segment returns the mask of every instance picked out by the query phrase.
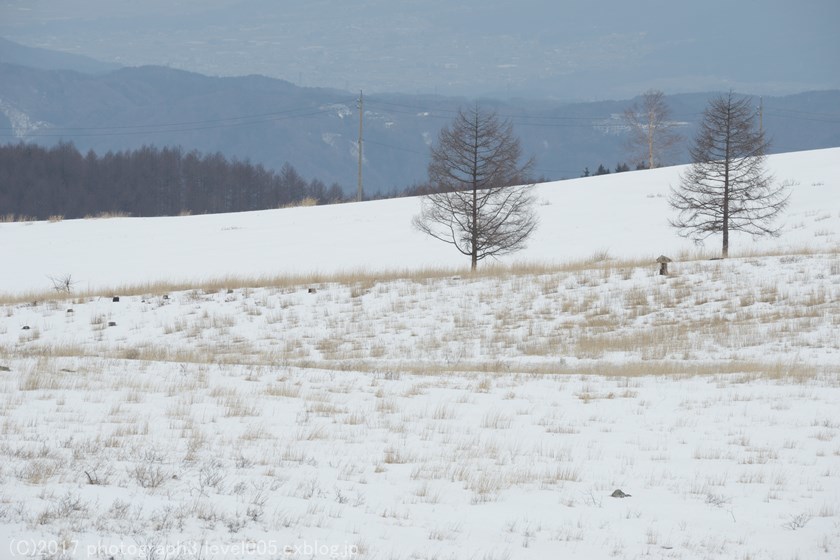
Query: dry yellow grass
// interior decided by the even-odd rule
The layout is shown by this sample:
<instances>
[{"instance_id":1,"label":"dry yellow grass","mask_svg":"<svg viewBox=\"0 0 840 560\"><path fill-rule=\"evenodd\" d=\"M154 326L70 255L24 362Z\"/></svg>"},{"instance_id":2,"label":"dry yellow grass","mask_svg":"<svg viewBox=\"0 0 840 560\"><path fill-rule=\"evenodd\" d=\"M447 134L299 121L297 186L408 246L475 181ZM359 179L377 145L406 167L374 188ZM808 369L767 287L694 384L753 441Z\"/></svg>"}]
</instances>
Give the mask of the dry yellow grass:
<instances>
[{"instance_id":1,"label":"dry yellow grass","mask_svg":"<svg viewBox=\"0 0 840 560\"><path fill-rule=\"evenodd\" d=\"M31 216L12 214L7 214L3 215L0 215L0 223L32 222L37 221L37 219Z\"/></svg>"},{"instance_id":2,"label":"dry yellow grass","mask_svg":"<svg viewBox=\"0 0 840 560\"><path fill-rule=\"evenodd\" d=\"M152 296L191 290L213 293L224 290L254 288L296 289L331 284L351 287L359 296L379 283L401 280L422 283L448 278L467 279L509 278L523 276L543 276L564 273L582 273L579 277L584 284L593 282L595 278L605 279L614 273L626 276L630 271L641 269L653 274L655 269L655 256L626 259L612 259L608 255L599 253L583 259L551 262L536 262L522 261L509 264L487 264L473 273L466 267L427 267L415 269L395 269L375 271L357 269L328 273L281 274L277 275L245 276L231 275L201 280L172 282L163 280L76 291L69 294L46 290L35 290L24 293L0 293L0 305L50 301L67 301L97 297L109 297L114 294L125 296ZM769 256L804 256L816 254L840 254L840 246L829 252L823 251L817 252L807 246L788 250L735 252L728 260ZM679 254L676 265L707 260L716 255L703 251ZM549 283L545 289L554 289Z\"/></svg>"},{"instance_id":3,"label":"dry yellow grass","mask_svg":"<svg viewBox=\"0 0 840 560\"><path fill-rule=\"evenodd\" d=\"M382 371L394 376L402 374L438 375L467 374L488 382L501 374L538 375L668 376L738 374L748 378L807 380L827 372L822 368L779 363L785 354L762 355L756 351L770 339L787 348L838 347L825 328L837 314L836 290L825 272L811 273L800 253L782 256L785 277L753 275L754 268L766 265L757 256L729 267L719 262L685 262L674 277L656 277L654 264L646 261L608 261L602 254L585 261L555 264L535 263L485 267L474 274L450 269L379 272L350 271L342 274L282 276L247 279L225 278L200 285L146 284L133 289L149 299L132 301L144 314L131 345L109 343L110 312L103 313L103 304L79 295L44 293L49 302L5 307L9 317L19 313L63 314L62 300L73 299L78 311L60 319L69 324L81 316L88 336L67 344L48 328L23 331L0 346L0 359L79 358L203 364L294 367L330 371ZM185 304L195 311L173 315L161 297L151 302L150 294L178 292L169 303ZM297 388L279 383L265 390L271 397L291 396ZM32 377L21 388L49 388L44 380ZM789 292L784 285L794 280L807 288ZM317 301L301 294L317 286ZM131 288L105 291L128 296ZM318 323L315 333L297 327ZM820 258L823 272L831 259ZM228 405L234 416L241 407Z\"/></svg>"}]
</instances>

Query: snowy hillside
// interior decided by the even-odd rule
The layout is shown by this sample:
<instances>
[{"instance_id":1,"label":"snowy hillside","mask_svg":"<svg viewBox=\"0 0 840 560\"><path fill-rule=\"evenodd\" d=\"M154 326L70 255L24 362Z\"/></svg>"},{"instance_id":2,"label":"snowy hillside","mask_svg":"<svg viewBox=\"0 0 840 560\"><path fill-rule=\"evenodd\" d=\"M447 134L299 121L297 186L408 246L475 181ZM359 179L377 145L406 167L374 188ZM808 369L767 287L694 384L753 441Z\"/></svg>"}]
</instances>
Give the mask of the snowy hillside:
<instances>
[{"instance_id":1,"label":"snowy hillside","mask_svg":"<svg viewBox=\"0 0 840 560\"><path fill-rule=\"evenodd\" d=\"M246 213L165 218L112 219L0 224L0 243L3 265L0 271L0 294L50 289L49 277L71 275L80 289L140 284L153 281L203 280L221 277L249 277L346 271L466 266L467 260L451 248L412 229L411 217L419 212L419 199L411 198L332 206L299 208ZM550 183L538 186L540 226L527 249L504 261L565 262L606 252L614 258L673 256L697 250L693 243L677 236L666 220L672 216L666 200L671 185L677 185L682 166ZM731 246L735 253L781 247L805 246L817 249L840 246L840 148L769 156L768 167L778 179L795 181L782 239L734 239ZM719 252L719 239L711 239L706 249Z\"/></svg>"},{"instance_id":2,"label":"snowy hillside","mask_svg":"<svg viewBox=\"0 0 840 560\"><path fill-rule=\"evenodd\" d=\"M773 156L768 161L778 179L796 180L782 238L770 240L735 239L730 260L704 260L668 227L666 194L681 170L666 169L539 185L541 227L526 251L513 259L530 265L466 274L466 259L410 228L419 200L411 199L233 215L1 224L0 409L0 558L70 560L476 559L835 559L840 545L840 149ZM52 275L76 279L73 294L44 299ZM656 275L653 258L662 252L675 258L670 277ZM313 272L345 274L331 278L279 279ZM160 282L178 280L194 284L178 291ZM115 293L114 286L146 284L147 288Z\"/></svg>"}]
</instances>

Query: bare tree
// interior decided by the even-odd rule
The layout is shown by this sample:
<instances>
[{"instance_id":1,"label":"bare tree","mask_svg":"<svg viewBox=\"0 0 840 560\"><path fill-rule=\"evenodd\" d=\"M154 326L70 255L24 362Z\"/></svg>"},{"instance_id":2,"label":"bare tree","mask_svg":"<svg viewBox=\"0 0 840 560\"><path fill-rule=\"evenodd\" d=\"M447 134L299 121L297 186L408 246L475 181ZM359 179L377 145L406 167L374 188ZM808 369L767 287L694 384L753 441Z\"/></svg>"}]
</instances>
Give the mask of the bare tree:
<instances>
[{"instance_id":1,"label":"bare tree","mask_svg":"<svg viewBox=\"0 0 840 560\"><path fill-rule=\"evenodd\" d=\"M786 185L774 185L772 176L764 171L765 154L769 144L762 129L756 130L754 106L750 97L738 97L732 91L711 100L703 115L699 130L690 152L694 162L682 176L679 188L671 188L670 206L679 212L678 217L671 221L671 225L679 229L682 236L693 238L697 243L714 234L722 233L722 257L728 257L730 231L740 231L755 235L778 235L778 229L771 224L787 205Z\"/></svg>"},{"instance_id":2,"label":"bare tree","mask_svg":"<svg viewBox=\"0 0 840 560\"><path fill-rule=\"evenodd\" d=\"M520 144L509 121L500 121L496 113L475 108L470 110L460 110L452 123L440 131L437 143L431 147L431 159L428 170L431 193L423 197L421 212L413 221L416 228L432 237L453 245L463 254L470 256L472 270L476 269L479 260L513 252L524 247L526 240L535 229L537 221L533 208L532 184L525 184L534 160L520 164L521 152Z\"/></svg>"},{"instance_id":3,"label":"bare tree","mask_svg":"<svg viewBox=\"0 0 840 560\"><path fill-rule=\"evenodd\" d=\"M640 100L624 111L623 119L630 130L630 136L628 140L628 150L632 153L633 157L646 162L649 169L663 165L666 155L682 140L682 136L676 132L677 123L671 120L671 113L663 92L658 90L648 90L642 94Z\"/></svg>"},{"instance_id":4,"label":"bare tree","mask_svg":"<svg viewBox=\"0 0 840 560\"><path fill-rule=\"evenodd\" d=\"M48 277L53 285L54 290L59 293L70 294L77 282L73 280L71 274L66 274L59 276L48 276Z\"/></svg>"}]
</instances>

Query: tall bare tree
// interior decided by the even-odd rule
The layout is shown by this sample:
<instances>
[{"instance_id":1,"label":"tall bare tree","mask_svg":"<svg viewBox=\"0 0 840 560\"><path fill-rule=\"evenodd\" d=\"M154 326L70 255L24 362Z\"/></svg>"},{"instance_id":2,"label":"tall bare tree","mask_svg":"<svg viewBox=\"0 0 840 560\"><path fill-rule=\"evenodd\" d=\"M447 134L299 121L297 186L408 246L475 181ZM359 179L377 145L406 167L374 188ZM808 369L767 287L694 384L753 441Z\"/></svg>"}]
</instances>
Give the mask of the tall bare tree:
<instances>
[{"instance_id":1,"label":"tall bare tree","mask_svg":"<svg viewBox=\"0 0 840 560\"><path fill-rule=\"evenodd\" d=\"M533 208L532 185L526 184L533 159L521 163L521 147L509 121L500 121L496 113L476 108L470 110L460 110L452 123L441 130L436 143L431 149L431 159L428 169L429 181L432 192L423 197L420 215L414 217L413 224L422 232L452 245L464 255L470 256L472 270L476 269L477 263L485 258L510 253L523 248L526 240L538 224Z\"/></svg>"},{"instance_id":2,"label":"tall bare tree","mask_svg":"<svg viewBox=\"0 0 840 560\"><path fill-rule=\"evenodd\" d=\"M663 165L668 154L678 143L682 141L682 136L676 132L677 123L671 119L671 113L663 92L658 90L648 90L642 94L640 100L636 102L624 112L623 118L630 131L628 142L628 149L637 160L645 161L649 170Z\"/></svg>"},{"instance_id":3,"label":"tall bare tree","mask_svg":"<svg viewBox=\"0 0 840 560\"><path fill-rule=\"evenodd\" d=\"M679 188L671 189L670 204L679 214L671 223L682 236L692 238L697 242L717 233L722 233L722 257L728 257L730 231L740 231L755 235L778 235L778 228L773 227L772 222L786 207L788 200L785 185L774 185L773 177L764 170L765 153L769 145L762 130L756 128L756 116L752 99L748 97L738 97L731 91L711 100L704 112L700 127L690 152L694 162L681 177Z\"/></svg>"}]
</instances>

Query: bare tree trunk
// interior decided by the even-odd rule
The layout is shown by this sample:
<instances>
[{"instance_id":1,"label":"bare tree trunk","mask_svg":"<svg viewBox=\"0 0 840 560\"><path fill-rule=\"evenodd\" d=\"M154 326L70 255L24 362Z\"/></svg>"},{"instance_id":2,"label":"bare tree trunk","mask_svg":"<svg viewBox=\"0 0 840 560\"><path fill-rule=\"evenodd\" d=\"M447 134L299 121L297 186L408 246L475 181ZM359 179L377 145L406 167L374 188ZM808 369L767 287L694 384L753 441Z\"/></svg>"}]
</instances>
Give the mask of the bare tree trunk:
<instances>
[{"instance_id":1,"label":"bare tree trunk","mask_svg":"<svg viewBox=\"0 0 840 560\"><path fill-rule=\"evenodd\" d=\"M731 129L731 124L727 118L725 158L723 163L724 167L724 182L723 187L724 189L722 215L722 257L727 259L729 246L729 224L730 202L730 169L731 147L730 141Z\"/></svg>"},{"instance_id":2,"label":"bare tree trunk","mask_svg":"<svg viewBox=\"0 0 840 560\"><path fill-rule=\"evenodd\" d=\"M537 224L528 176L533 160L519 164L521 152L518 139L514 136L510 122L500 122L495 113L483 111L477 106L471 111L460 111L451 126L442 129L437 143L432 146L429 168L429 183L433 190L422 199L420 215L414 217L414 226L434 238L454 246L459 252L469 257L471 270L476 271L479 262L485 258L511 253L522 248Z\"/></svg>"},{"instance_id":3,"label":"bare tree trunk","mask_svg":"<svg viewBox=\"0 0 840 560\"><path fill-rule=\"evenodd\" d=\"M773 178L763 170L763 162L768 145L762 129L755 129L755 112L750 98L738 98L731 90L729 94L713 99L704 113L698 134L691 149L693 163L681 177L679 188L672 188L669 203L680 214L669 223L680 230L680 235L692 238L698 244L711 235L722 234L722 257L729 257L730 231L737 231L754 235L777 235L780 229L771 224L787 205L786 184L773 185Z\"/></svg>"},{"instance_id":4,"label":"bare tree trunk","mask_svg":"<svg viewBox=\"0 0 840 560\"><path fill-rule=\"evenodd\" d=\"M477 195L478 191L477 186L474 185L472 195L473 202L472 207L472 240L471 263L471 270L474 271L477 269L478 257L478 210Z\"/></svg>"},{"instance_id":5,"label":"bare tree trunk","mask_svg":"<svg viewBox=\"0 0 840 560\"><path fill-rule=\"evenodd\" d=\"M653 169L655 164L654 157L654 132L656 128L657 116L653 108L650 108L648 112L648 148L649 162L648 169Z\"/></svg>"},{"instance_id":6,"label":"bare tree trunk","mask_svg":"<svg viewBox=\"0 0 840 560\"><path fill-rule=\"evenodd\" d=\"M471 256L471 271L477 270L478 256L478 248L479 244L478 235L479 230L478 217L478 170L479 164L478 160L479 150L479 117L478 106L474 113L474 125L472 173L472 238L471 243L472 247Z\"/></svg>"},{"instance_id":7,"label":"bare tree trunk","mask_svg":"<svg viewBox=\"0 0 840 560\"><path fill-rule=\"evenodd\" d=\"M623 118L629 132L626 147L636 162L642 161L647 163L647 167L651 169L662 165L669 152L683 139L676 131L679 124L671 120L670 109L666 103L664 93L657 90L648 90L642 94L640 100L625 110Z\"/></svg>"}]
</instances>

